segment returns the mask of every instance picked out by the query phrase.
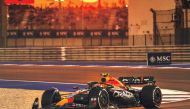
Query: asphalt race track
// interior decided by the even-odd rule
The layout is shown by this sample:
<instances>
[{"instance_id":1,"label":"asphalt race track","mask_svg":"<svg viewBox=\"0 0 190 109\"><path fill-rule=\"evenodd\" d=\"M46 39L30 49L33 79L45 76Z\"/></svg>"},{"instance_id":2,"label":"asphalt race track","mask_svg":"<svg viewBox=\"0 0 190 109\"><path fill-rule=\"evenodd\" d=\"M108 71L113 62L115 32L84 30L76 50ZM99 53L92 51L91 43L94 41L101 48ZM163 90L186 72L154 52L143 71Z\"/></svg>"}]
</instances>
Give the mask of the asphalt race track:
<instances>
[{"instance_id":1,"label":"asphalt race track","mask_svg":"<svg viewBox=\"0 0 190 109\"><path fill-rule=\"evenodd\" d=\"M25 64L19 65L9 64L3 65L5 64L1 64L0 67L0 79L13 80L17 80L38 81L54 82L75 83L85 83L91 81L98 81L101 73L106 72L116 77L123 76L146 76L150 75L155 77L160 88L167 89L178 90L183 91L190 92L190 71L189 67L184 68L168 67L159 68L155 67L143 67L139 66L135 67L125 66L111 66L113 67L107 66L80 66L64 65L66 66L60 65L35 65ZM190 109L190 100L185 100L187 101L173 102L175 103L163 104L161 105L161 109ZM144 109L142 108L134 108L137 109Z\"/></svg>"}]
</instances>

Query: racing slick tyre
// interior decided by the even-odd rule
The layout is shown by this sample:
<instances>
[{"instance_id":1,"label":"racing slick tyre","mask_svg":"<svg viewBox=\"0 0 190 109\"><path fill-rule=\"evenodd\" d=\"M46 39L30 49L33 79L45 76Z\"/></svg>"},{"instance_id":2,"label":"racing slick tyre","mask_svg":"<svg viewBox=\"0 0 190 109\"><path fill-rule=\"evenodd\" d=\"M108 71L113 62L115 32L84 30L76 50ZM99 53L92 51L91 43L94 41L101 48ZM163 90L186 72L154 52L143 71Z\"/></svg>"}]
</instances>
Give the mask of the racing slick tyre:
<instances>
[{"instance_id":1,"label":"racing slick tyre","mask_svg":"<svg viewBox=\"0 0 190 109\"><path fill-rule=\"evenodd\" d=\"M42 94L42 101L41 99L42 108L45 108L52 105L53 104L59 102L61 100L61 96L58 89L56 88L51 88L47 90Z\"/></svg>"},{"instance_id":2,"label":"racing slick tyre","mask_svg":"<svg viewBox=\"0 0 190 109\"><path fill-rule=\"evenodd\" d=\"M94 87L90 90L89 95L89 106L88 104L89 108L90 109L109 109L109 97L108 92L104 89L103 89L100 87Z\"/></svg>"},{"instance_id":3,"label":"racing slick tyre","mask_svg":"<svg viewBox=\"0 0 190 109\"><path fill-rule=\"evenodd\" d=\"M140 95L140 99L141 103L144 107L148 109L152 109L159 108L160 105L162 101L162 93L159 87L151 85L146 85L148 86L144 86Z\"/></svg>"}]
</instances>

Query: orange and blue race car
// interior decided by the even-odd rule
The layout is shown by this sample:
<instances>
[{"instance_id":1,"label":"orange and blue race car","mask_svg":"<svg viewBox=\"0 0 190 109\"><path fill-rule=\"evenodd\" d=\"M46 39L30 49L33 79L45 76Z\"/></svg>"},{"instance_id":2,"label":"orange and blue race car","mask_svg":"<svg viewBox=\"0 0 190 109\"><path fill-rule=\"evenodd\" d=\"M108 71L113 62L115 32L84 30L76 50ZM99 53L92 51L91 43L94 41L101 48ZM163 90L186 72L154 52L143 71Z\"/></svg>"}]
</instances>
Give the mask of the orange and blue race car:
<instances>
[{"instance_id":1,"label":"orange and blue race car","mask_svg":"<svg viewBox=\"0 0 190 109\"><path fill-rule=\"evenodd\" d=\"M42 108L39 108L38 98L35 99L33 105L32 109L117 109L121 108L138 107L142 106L149 109L155 108L159 108L161 104L162 100L162 96L161 89L154 83L156 83L155 78L151 76L145 77L119 77L119 79L117 79L111 76L107 73L103 73L100 82L89 82L88 84L88 88L84 89L80 89L79 87L75 87L76 91L71 93L64 94L60 94L59 90L56 88L51 88L47 90L45 90L42 96L41 103ZM142 89L136 88L132 88L131 85L140 85L147 84L142 87Z\"/></svg>"}]
</instances>

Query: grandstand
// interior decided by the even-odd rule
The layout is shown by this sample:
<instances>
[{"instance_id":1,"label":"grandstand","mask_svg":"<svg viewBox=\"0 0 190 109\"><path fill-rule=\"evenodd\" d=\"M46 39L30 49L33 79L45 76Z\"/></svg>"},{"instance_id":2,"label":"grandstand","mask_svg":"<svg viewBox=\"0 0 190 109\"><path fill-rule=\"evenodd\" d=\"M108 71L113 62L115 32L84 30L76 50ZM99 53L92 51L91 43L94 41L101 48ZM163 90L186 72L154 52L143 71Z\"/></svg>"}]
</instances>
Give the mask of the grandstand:
<instances>
[{"instance_id":1,"label":"grandstand","mask_svg":"<svg viewBox=\"0 0 190 109\"><path fill-rule=\"evenodd\" d=\"M120 3L110 2L102 0L102 2L99 1L91 3L86 3L88 2L82 3L74 4L74 1L69 0L65 0L62 4L50 3L45 3L50 5L47 6L40 5L34 4L21 4L23 5L17 4L8 4L8 27L7 38L6 42L8 47L32 47L63 46L105 46L116 45L118 46L123 45L127 45L128 23L128 9L124 0L120 0ZM72 42L75 41L75 44L71 45L70 42ZM112 3L111 5L105 3Z\"/></svg>"},{"instance_id":2,"label":"grandstand","mask_svg":"<svg viewBox=\"0 0 190 109\"><path fill-rule=\"evenodd\" d=\"M106 29L110 30L117 29L127 29L128 21L127 22L128 11L127 7L123 7L103 8L105 7L99 8L91 6L85 7L69 7L61 8L61 9L53 7L54 8L41 8L35 7L28 5L10 5L9 8L9 29L61 29L72 30L70 29L78 30L82 30L86 29L90 30L94 30L101 29L99 30Z\"/></svg>"}]
</instances>

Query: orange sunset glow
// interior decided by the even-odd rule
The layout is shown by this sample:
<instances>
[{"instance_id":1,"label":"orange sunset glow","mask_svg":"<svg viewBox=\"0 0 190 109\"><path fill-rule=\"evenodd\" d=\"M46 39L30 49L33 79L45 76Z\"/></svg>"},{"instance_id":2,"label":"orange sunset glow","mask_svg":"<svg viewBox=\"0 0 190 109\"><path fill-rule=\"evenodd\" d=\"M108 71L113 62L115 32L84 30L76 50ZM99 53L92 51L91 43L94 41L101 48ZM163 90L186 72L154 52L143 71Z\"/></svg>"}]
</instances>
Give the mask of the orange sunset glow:
<instances>
[{"instance_id":1,"label":"orange sunset glow","mask_svg":"<svg viewBox=\"0 0 190 109\"><path fill-rule=\"evenodd\" d=\"M63 4L62 5L62 7L67 7L68 4L70 4L70 6L77 6L75 5L80 6L82 3L92 5L97 5L98 1L99 0L35 0L34 5L36 7L54 7L58 6L59 3ZM108 5L110 7L112 7L113 4L117 4L115 5L119 6L121 0L100 0L101 5L103 6ZM128 4L128 0L125 0L125 3Z\"/></svg>"},{"instance_id":2,"label":"orange sunset glow","mask_svg":"<svg viewBox=\"0 0 190 109\"><path fill-rule=\"evenodd\" d=\"M83 2L91 3L99 1L97 0L83 0Z\"/></svg>"}]
</instances>

